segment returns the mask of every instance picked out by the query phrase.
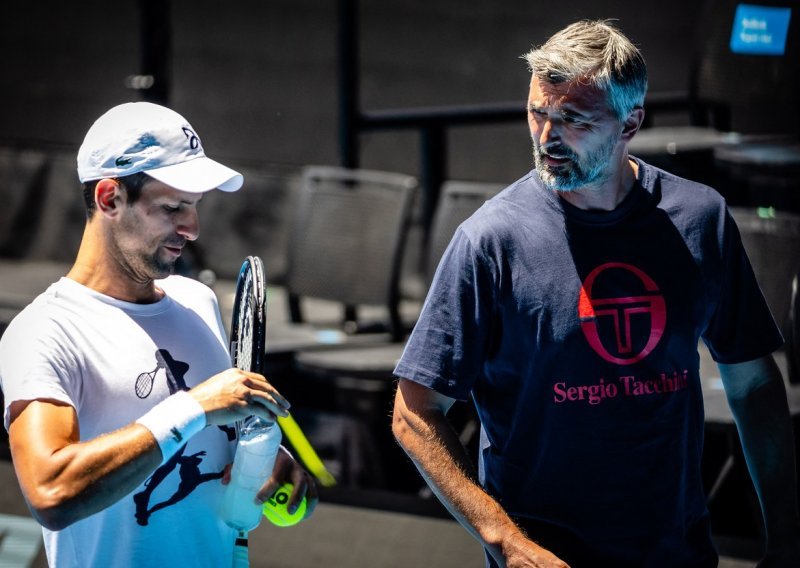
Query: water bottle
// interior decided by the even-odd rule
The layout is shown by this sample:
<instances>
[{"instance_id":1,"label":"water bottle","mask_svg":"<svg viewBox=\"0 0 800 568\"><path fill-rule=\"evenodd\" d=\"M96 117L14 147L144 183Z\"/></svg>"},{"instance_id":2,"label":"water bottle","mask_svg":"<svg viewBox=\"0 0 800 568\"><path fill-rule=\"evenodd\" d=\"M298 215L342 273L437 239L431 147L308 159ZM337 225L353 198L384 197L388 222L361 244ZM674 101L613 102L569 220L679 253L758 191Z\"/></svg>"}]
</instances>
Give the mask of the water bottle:
<instances>
[{"instance_id":1,"label":"water bottle","mask_svg":"<svg viewBox=\"0 0 800 568\"><path fill-rule=\"evenodd\" d=\"M249 531L258 526L262 515L262 505L256 502L256 494L271 474L281 442L281 429L277 424L252 415L245 420L240 429L230 482L225 488L221 512L223 520L231 527L239 531Z\"/></svg>"}]
</instances>

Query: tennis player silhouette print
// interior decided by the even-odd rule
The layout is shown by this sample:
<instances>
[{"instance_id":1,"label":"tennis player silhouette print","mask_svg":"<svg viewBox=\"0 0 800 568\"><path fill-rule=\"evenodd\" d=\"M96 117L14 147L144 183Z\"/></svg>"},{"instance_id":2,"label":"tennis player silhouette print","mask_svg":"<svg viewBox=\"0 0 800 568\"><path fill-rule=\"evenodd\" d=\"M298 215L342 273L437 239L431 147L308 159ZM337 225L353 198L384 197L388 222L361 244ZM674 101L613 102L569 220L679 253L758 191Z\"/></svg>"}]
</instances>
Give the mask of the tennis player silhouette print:
<instances>
[{"instance_id":1,"label":"tennis player silhouette print","mask_svg":"<svg viewBox=\"0 0 800 568\"><path fill-rule=\"evenodd\" d=\"M184 455L187 444L183 444L177 452L154 472L144 483L145 489L132 497L136 506L135 515L137 523L142 526L147 526L151 515L184 499L203 483L223 478L224 471L202 473L200 467L207 452L199 451L189 455ZM184 378L190 367L188 363L174 359L167 349L159 349L155 352L156 364L155 370L138 375L135 387L137 396L144 398L149 396L159 370L164 369L170 396L179 391L189 390ZM177 468L179 479L176 488L170 496L150 507L150 501L153 494ZM229 428L221 428L227 432Z\"/></svg>"}]
</instances>

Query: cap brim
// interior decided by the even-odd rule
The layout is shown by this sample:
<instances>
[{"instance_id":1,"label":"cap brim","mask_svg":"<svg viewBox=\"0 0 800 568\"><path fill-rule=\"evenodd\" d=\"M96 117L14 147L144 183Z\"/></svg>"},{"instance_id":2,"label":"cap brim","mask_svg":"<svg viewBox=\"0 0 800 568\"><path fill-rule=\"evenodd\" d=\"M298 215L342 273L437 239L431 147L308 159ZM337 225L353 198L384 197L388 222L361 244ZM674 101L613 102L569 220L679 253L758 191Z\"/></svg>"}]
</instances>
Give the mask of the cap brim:
<instances>
[{"instance_id":1,"label":"cap brim","mask_svg":"<svg viewBox=\"0 0 800 568\"><path fill-rule=\"evenodd\" d=\"M209 158L202 156L182 163L144 171L148 175L159 181L179 190L192 193L201 193L216 189L228 192L238 191L243 183L243 177L240 173Z\"/></svg>"}]
</instances>

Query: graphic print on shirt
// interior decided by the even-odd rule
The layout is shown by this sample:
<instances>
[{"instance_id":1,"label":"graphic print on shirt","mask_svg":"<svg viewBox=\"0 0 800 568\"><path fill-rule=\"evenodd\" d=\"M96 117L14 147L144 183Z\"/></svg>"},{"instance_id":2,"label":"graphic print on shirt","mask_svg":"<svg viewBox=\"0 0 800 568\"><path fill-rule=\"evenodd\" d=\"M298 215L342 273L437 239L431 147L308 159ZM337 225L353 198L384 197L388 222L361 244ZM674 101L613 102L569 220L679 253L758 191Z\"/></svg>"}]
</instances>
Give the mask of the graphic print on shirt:
<instances>
[{"instance_id":1,"label":"graphic print on shirt","mask_svg":"<svg viewBox=\"0 0 800 568\"><path fill-rule=\"evenodd\" d=\"M558 404L567 403L581 403L596 405L608 400L623 397L657 396L671 394L688 387L688 370L664 370L652 376L643 377L624 371L629 366L643 360L655 349L665 332L667 319L666 302L656 281L639 268L623 262L609 262L596 267L586 277L581 286L577 308L581 330L587 342L598 356L608 362L619 366L619 375L614 377L597 377L589 382L559 378L553 385L553 401Z\"/></svg>"},{"instance_id":2,"label":"graphic print on shirt","mask_svg":"<svg viewBox=\"0 0 800 568\"><path fill-rule=\"evenodd\" d=\"M135 517L138 525L147 526L151 515L182 500L192 493L200 484L222 478L225 471L202 473L200 467L207 452L202 451L189 455L184 455L186 443L170 459L158 468L154 472L144 483L146 489L132 496L136 507ZM174 394L180 390L189 390L184 378L190 367L188 363L175 360L167 350L161 348L155 352L156 366L154 370L140 374L136 379L135 392L141 398L148 398L160 369L164 371L170 395ZM171 496L162 501L150 506L150 500L153 493L177 468L179 479L178 487Z\"/></svg>"},{"instance_id":3,"label":"graphic print on shirt","mask_svg":"<svg viewBox=\"0 0 800 568\"><path fill-rule=\"evenodd\" d=\"M656 347L664 332L666 324L666 310L665 301L655 281L640 269L628 264L617 262L602 264L594 269L584 281L580 291L578 310L582 330L587 340L596 353L609 362L621 365L628 365L641 361ZM601 289L603 276L612 275L612 271L628 271L641 285L641 290L634 295L618 297L604 297L596 294L596 283ZM643 345L636 344L632 326L634 318L649 318L649 332ZM608 335L612 335L615 341L613 345L608 345ZM610 333L602 334L601 329Z\"/></svg>"}]
</instances>

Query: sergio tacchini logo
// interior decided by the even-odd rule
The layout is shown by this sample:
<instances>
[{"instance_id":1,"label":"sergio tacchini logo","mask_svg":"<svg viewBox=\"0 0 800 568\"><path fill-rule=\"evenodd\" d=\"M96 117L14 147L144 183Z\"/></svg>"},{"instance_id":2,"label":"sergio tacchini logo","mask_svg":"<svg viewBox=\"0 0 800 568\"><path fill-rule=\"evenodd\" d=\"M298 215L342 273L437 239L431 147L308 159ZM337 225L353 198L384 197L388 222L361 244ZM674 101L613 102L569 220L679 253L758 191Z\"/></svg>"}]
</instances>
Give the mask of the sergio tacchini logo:
<instances>
[{"instance_id":1,"label":"sergio tacchini logo","mask_svg":"<svg viewBox=\"0 0 800 568\"><path fill-rule=\"evenodd\" d=\"M641 270L629 264L618 262L601 264L587 276L581 287L578 308L581 328L589 344L606 361L622 365L629 365L642 360L655 348L664 333L666 321L666 311L665 300L654 280ZM594 298L593 293L597 279L611 271L620 270L630 272L642 285L642 294L611 298ZM649 334L644 346L635 352L631 323L632 318L637 316L649 316ZM597 323L602 318L610 318L615 337L614 354L603 343Z\"/></svg>"}]
</instances>

